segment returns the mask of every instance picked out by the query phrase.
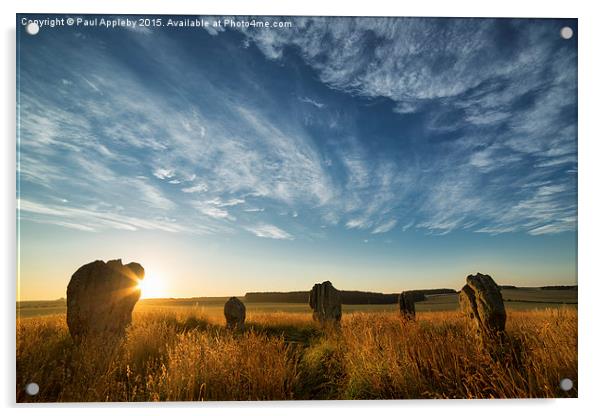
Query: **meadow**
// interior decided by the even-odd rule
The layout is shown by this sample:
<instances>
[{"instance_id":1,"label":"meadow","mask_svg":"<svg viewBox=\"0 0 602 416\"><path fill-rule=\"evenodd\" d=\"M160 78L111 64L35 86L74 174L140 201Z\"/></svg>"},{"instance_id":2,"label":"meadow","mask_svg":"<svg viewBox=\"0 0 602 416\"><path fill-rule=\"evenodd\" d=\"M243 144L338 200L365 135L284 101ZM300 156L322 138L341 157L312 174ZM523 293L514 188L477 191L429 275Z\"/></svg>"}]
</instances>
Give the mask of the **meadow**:
<instances>
[{"instance_id":1,"label":"meadow","mask_svg":"<svg viewBox=\"0 0 602 416\"><path fill-rule=\"evenodd\" d=\"M502 294L507 308L523 310L537 308L554 308L577 305L577 290L543 290L539 288L518 288L516 289L502 289ZM191 298L141 299L137 305L137 309L173 308L193 307L209 314L221 314L228 297L206 297L202 298ZM29 317L66 313L66 303L65 299L49 301L25 301L17 303L17 319ZM452 311L458 309L458 299L457 294L443 294L441 295L427 295L427 301L416 303L416 310L420 312L441 311ZM255 302L245 302L247 310L254 312L312 312L307 303ZM343 313L361 311L397 311L397 304L367 305L347 305L343 304ZM239 296L240 299L244 300L244 296Z\"/></svg>"},{"instance_id":2,"label":"meadow","mask_svg":"<svg viewBox=\"0 0 602 416\"><path fill-rule=\"evenodd\" d=\"M247 304L247 325L243 332L227 332L219 301L167 307L157 300L143 300L136 306L132 323L125 338L118 344L94 341L75 346L70 338L63 313L21 316L17 323L17 363L16 398L18 402L248 400L492 398L577 397L577 309L575 305L563 305L544 296L536 309L533 302L506 302L508 343L502 355L494 357L480 350L465 319L455 307L452 298L435 297L418 304L416 321L407 321L400 318L393 305L345 305L340 328L319 326L313 322L307 306L299 304ZM41 386L38 396L28 396L22 388L29 382L36 382ZM558 381L566 376L574 381L574 388L567 392L560 390Z\"/></svg>"}]
</instances>

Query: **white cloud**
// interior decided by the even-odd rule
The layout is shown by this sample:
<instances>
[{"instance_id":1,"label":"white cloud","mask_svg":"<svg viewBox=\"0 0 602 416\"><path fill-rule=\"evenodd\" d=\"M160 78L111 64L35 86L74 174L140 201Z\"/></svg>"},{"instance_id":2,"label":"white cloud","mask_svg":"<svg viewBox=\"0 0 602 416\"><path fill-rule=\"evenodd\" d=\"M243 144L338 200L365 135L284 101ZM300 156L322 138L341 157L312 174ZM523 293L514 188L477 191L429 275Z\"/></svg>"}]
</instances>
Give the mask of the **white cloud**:
<instances>
[{"instance_id":1,"label":"white cloud","mask_svg":"<svg viewBox=\"0 0 602 416\"><path fill-rule=\"evenodd\" d=\"M404 232L411 228L414 224L414 221L410 221L410 222L406 224L402 227L402 231Z\"/></svg>"},{"instance_id":2,"label":"white cloud","mask_svg":"<svg viewBox=\"0 0 602 416\"><path fill-rule=\"evenodd\" d=\"M153 173L154 176L160 179L170 179L174 177L175 173L173 169L157 168Z\"/></svg>"},{"instance_id":3,"label":"white cloud","mask_svg":"<svg viewBox=\"0 0 602 416\"><path fill-rule=\"evenodd\" d=\"M83 63L72 57L80 66L70 66L68 53L59 65L62 72L71 73L79 80L78 88L95 90L77 73L86 73L89 80L94 80L95 87L106 92L104 101L99 101L84 94L77 103L77 111L63 111L53 95L33 96L24 91L22 97L23 110L28 114L23 120L20 174L23 179L46 186L51 194L57 189L94 199L106 199L124 206L124 215L153 217L163 211L181 207L175 214L185 223L190 217L182 205L194 206L186 197L174 195L172 189L153 184L140 174L141 168L148 167L147 173L172 185L186 181L190 184L180 189L183 194L196 194L210 191L219 198L194 208L214 220L235 219L224 207L236 207L246 202L243 198L223 196L247 193L259 198L316 205L326 204L333 192L328 175L324 174L320 156L301 128L276 125L257 109L245 108L240 100L233 106L215 109L216 114L231 114L228 118L212 117L206 120L193 102L182 101L182 109L160 104L165 101L155 96L116 61L100 54L102 49L92 48L87 61ZM207 97L222 96L211 84L203 83L196 88L201 88ZM177 71L169 72L171 67L165 67L165 82L170 83L170 76L179 82L180 76ZM174 48L157 48L159 61ZM124 75L116 79L107 75L116 71ZM196 171L203 177L203 183L195 183L197 176ZM214 100L218 107L229 101ZM171 166L178 166L178 175Z\"/></svg>"},{"instance_id":4,"label":"white cloud","mask_svg":"<svg viewBox=\"0 0 602 416\"><path fill-rule=\"evenodd\" d=\"M561 220L553 223L540 226L529 231L528 233L532 235L553 234L568 231L573 231L576 227L576 218L565 218Z\"/></svg>"},{"instance_id":5,"label":"white cloud","mask_svg":"<svg viewBox=\"0 0 602 416\"><path fill-rule=\"evenodd\" d=\"M24 199L18 199L17 205L21 218L29 219L28 215L34 214L33 220L38 221L42 221L71 228L75 228L86 231L94 231L100 229L115 229L133 231L141 229L152 230L157 230L169 232L180 232L188 230L194 232L208 232L208 229L201 226L193 228L184 227L177 223L151 219L144 219L108 210L102 211L90 208L78 208L61 205L48 205Z\"/></svg>"},{"instance_id":6,"label":"white cloud","mask_svg":"<svg viewBox=\"0 0 602 416\"><path fill-rule=\"evenodd\" d=\"M475 152L470 156L470 164L478 168L486 168L493 164L494 160L491 159L492 151L489 149L481 151Z\"/></svg>"},{"instance_id":7,"label":"white cloud","mask_svg":"<svg viewBox=\"0 0 602 416\"><path fill-rule=\"evenodd\" d=\"M387 221L378 225L378 226L373 229L372 234L386 233L392 230L396 225L397 224L397 220L393 219L388 221Z\"/></svg>"},{"instance_id":8,"label":"white cloud","mask_svg":"<svg viewBox=\"0 0 602 416\"><path fill-rule=\"evenodd\" d=\"M299 101L309 104L310 104L320 109L324 107L326 105L308 97L298 97Z\"/></svg>"},{"instance_id":9,"label":"white cloud","mask_svg":"<svg viewBox=\"0 0 602 416\"><path fill-rule=\"evenodd\" d=\"M203 26L203 30L204 28L211 36L215 36L219 34L219 32L223 32L225 30L222 24L221 26L218 21L220 19L215 19L211 17L201 16L203 17L199 17L199 19L203 19L207 24Z\"/></svg>"},{"instance_id":10,"label":"white cloud","mask_svg":"<svg viewBox=\"0 0 602 416\"><path fill-rule=\"evenodd\" d=\"M552 167L565 164L577 164L577 159L576 155L569 155L567 156L557 157L544 161L540 162L535 165L536 168L548 167Z\"/></svg>"},{"instance_id":11,"label":"white cloud","mask_svg":"<svg viewBox=\"0 0 602 416\"><path fill-rule=\"evenodd\" d=\"M512 208L524 195L513 186L518 181L510 171L519 172L523 169L562 169L562 165L576 163L576 121L565 115L576 107L576 53L571 49L558 51L556 41L550 37L548 22L532 22L527 25L514 25L513 29L520 44L514 47L512 57L498 52L496 22L492 20L472 20L395 19L315 18L298 18L294 30L268 33L242 31L269 59L280 60L286 47L294 47L324 82L333 88L355 95L390 98L394 102L393 111L402 114L413 114L429 104L430 128L444 134L473 126L479 137L470 138L472 145L439 161L436 154L424 163L434 163L442 166L429 168L429 173L415 172L409 180L421 185L408 185L411 190L427 194L415 207L425 218L416 225L437 232L448 232L474 223L474 218L495 223L510 209L513 213L509 224L479 228L495 230L506 229L527 231L531 222L545 220L539 215L535 221L527 210L517 213ZM343 212L351 213L350 226L357 229L359 211L363 206L363 217L371 218L377 207L386 208L402 199L398 195L388 200L387 188L375 186L372 169L375 163L364 164L361 152L351 151L342 160L349 175ZM567 197L569 190L554 204L558 213L574 209ZM500 174L493 184L484 175L495 172ZM530 209L544 211L547 203L535 204ZM464 186L454 186L455 175L463 178ZM380 195L380 205L373 200L374 191ZM362 187L369 188L372 192L361 193ZM548 215L546 221L554 221L554 215ZM391 189L399 190L399 183ZM408 172L406 166L399 170Z\"/></svg>"},{"instance_id":12,"label":"white cloud","mask_svg":"<svg viewBox=\"0 0 602 416\"><path fill-rule=\"evenodd\" d=\"M529 33L522 33L527 40L518 51L515 59L492 59L491 51L498 47L492 20L449 20L443 23L432 19L407 19L299 18L291 31L242 31L249 39L253 40L269 59L280 59L284 48L291 45L299 48L301 55L318 73L322 81L334 87L371 97L382 96L390 98L407 106L399 108L402 112L412 112L411 105L419 100L457 96L479 85L485 80L499 76L530 73L537 65L542 53L537 48L543 49L549 42L538 42L545 33L545 29L535 24L531 25ZM441 70L441 57L453 58L452 63ZM380 38L383 42L373 42Z\"/></svg>"},{"instance_id":13,"label":"white cloud","mask_svg":"<svg viewBox=\"0 0 602 416\"><path fill-rule=\"evenodd\" d=\"M228 211L217 207L206 206L202 206L198 208L202 213L211 217L219 219L235 219L229 215Z\"/></svg>"},{"instance_id":14,"label":"white cloud","mask_svg":"<svg viewBox=\"0 0 602 416\"><path fill-rule=\"evenodd\" d=\"M259 224L255 225L246 227L247 230L252 233L258 237L275 239L292 240L295 238L285 231L273 225L267 224Z\"/></svg>"},{"instance_id":15,"label":"white cloud","mask_svg":"<svg viewBox=\"0 0 602 416\"><path fill-rule=\"evenodd\" d=\"M82 77L86 83L87 84L96 92L99 93L101 93L100 89L92 82L85 77L83 75Z\"/></svg>"},{"instance_id":16,"label":"white cloud","mask_svg":"<svg viewBox=\"0 0 602 416\"><path fill-rule=\"evenodd\" d=\"M56 226L68 228L80 231L93 232L99 231L95 228L87 225L81 224L65 221L56 220L42 219L33 219L31 220L38 223L55 225Z\"/></svg>"},{"instance_id":17,"label":"white cloud","mask_svg":"<svg viewBox=\"0 0 602 416\"><path fill-rule=\"evenodd\" d=\"M205 192L209 189L208 188L206 184L198 184L190 187L184 188L183 187L182 192L187 193L194 193Z\"/></svg>"},{"instance_id":18,"label":"white cloud","mask_svg":"<svg viewBox=\"0 0 602 416\"><path fill-rule=\"evenodd\" d=\"M210 200L208 201L196 201L192 203L195 208L204 215L216 219L224 219L233 221L237 219L229 213L227 209L224 209L222 205L217 205L215 200Z\"/></svg>"},{"instance_id":19,"label":"white cloud","mask_svg":"<svg viewBox=\"0 0 602 416\"><path fill-rule=\"evenodd\" d=\"M243 210L246 212L263 212L266 210L263 208L247 208Z\"/></svg>"},{"instance_id":20,"label":"white cloud","mask_svg":"<svg viewBox=\"0 0 602 416\"><path fill-rule=\"evenodd\" d=\"M219 197L216 197L216 198L206 201L209 205L210 204L222 207L226 207L239 205L245 203L245 200L240 198L232 198L227 200L223 200Z\"/></svg>"},{"instance_id":21,"label":"white cloud","mask_svg":"<svg viewBox=\"0 0 602 416\"><path fill-rule=\"evenodd\" d=\"M561 220L574 214L574 186L567 178L554 179L557 191L541 185L525 188L576 162L576 128L557 124L571 102L575 84L570 57L552 56L536 23L524 37L525 42L506 63L482 58L495 48L488 21L446 22L442 31L420 19L403 20L401 25L393 19L324 19L300 18L292 31L244 31L247 40L255 43L269 59L280 59L285 47L294 45L324 83L348 94L391 98L393 111L408 115L435 101L429 126L451 131L458 126L475 128L447 148L445 144L423 143L425 154L382 155L361 146L368 140L343 119L325 113L326 123L341 133L335 149L316 146L316 139L295 118L273 118L270 112L281 105L265 94L260 108L234 92L224 100L223 91L201 74L190 81L189 90L204 91L198 102L184 98L175 107L136 78L124 64L98 48L91 48L86 62L81 62L75 51L68 51L55 68L74 85L57 81L57 93L38 96L23 90L19 173L22 180L44 188L42 201L60 192L87 197L70 201L82 211L71 212L82 222L61 220L64 227L144 229L136 218L148 218L150 228L163 223L154 219L169 212L183 228L193 222L185 207L199 211L209 222L198 226L210 230L237 217L244 228L244 212L263 212L255 204L290 212L294 209L314 210L329 225L340 223L351 229L372 229L372 233L389 232L403 216L416 215L416 222L405 224L440 234L466 227L492 233L518 230L538 234L571 228L575 222ZM187 66L168 39L153 35L152 42L136 39L160 62L171 62L162 68L165 87L178 94L182 85L179 69ZM85 92L70 111L62 110L56 99L74 88ZM104 214L88 209L87 200L107 200L123 209ZM511 103L528 93L534 94L533 105L514 115ZM522 179L508 170L526 163L537 172ZM329 113L333 109L315 98L297 97L301 101ZM441 71L436 57L447 56L455 63ZM44 206L52 211L35 213L38 217L61 217L52 206ZM43 82L30 78L31 91L44 91ZM489 129L508 125L507 133L494 134ZM399 140L416 140L400 133ZM454 111L461 114L457 120L449 117ZM268 236L271 225L259 231ZM153 176L166 182L147 180ZM500 85L498 79L511 80Z\"/></svg>"},{"instance_id":22,"label":"white cloud","mask_svg":"<svg viewBox=\"0 0 602 416\"><path fill-rule=\"evenodd\" d=\"M138 179L126 179L125 182L129 184L140 192L142 199L147 202L151 206L163 210L169 210L175 208L176 204L162 194L162 192L149 183L144 180Z\"/></svg>"},{"instance_id":23,"label":"white cloud","mask_svg":"<svg viewBox=\"0 0 602 416\"><path fill-rule=\"evenodd\" d=\"M365 229L370 227L372 223L369 219L365 218L355 218L346 222L345 226L349 229Z\"/></svg>"}]
</instances>

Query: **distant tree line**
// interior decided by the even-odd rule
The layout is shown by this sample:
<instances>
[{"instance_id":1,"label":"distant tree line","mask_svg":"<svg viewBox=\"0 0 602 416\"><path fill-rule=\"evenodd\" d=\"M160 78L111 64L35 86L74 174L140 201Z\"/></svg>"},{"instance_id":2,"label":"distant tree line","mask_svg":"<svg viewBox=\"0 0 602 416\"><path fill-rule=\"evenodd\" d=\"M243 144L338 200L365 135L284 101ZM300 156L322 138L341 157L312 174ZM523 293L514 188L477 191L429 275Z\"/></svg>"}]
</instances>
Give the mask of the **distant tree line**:
<instances>
[{"instance_id":1,"label":"distant tree line","mask_svg":"<svg viewBox=\"0 0 602 416\"><path fill-rule=\"evenodd\" d=\"M382 293L359 291L348 291L342 290L341 297L342 304L351 304L355 305L366 304L393 304L398 302L399 293L386 294ZM307 303L309 298L309 291L295 291L291 292L250 292L245 294L245 300L248 302L262 302L285 303ZM416 301L425 300L425 295L444 294L457 293L452 289L427 289L412 291L418 294Z\"/></svg>"},{"instance_id":2,"label":"distant tree line","mask_svg":"<svg viewBox=\"0 0 602 416\"><path fill-rule=\"evenodd\" d=\"M246 293L244 297L247 302L267 302L290 303L304 303L308 302L309 295L309 291L295 291L293 292L252 292Z\"/></svg>"},{"instance_id":3,"label":"distant tree line","mask_svg":"<svg viewBox=\"0 0 602 416\"><path fill-rule=\"evenodd\" d=\"M553 286L545 286L539 287L539 289L544 290L577 290L578 286L576 285L557 285ZM500 285L501 290L502 289L524 289L523 287L519 287L512 285Z\"/></svg>"},{"instance_id":4,"label":"distant tree line","mask_svg":"<svg viewBox=\"0 0 602 416\"><path fill-rule=\"evenodd\" d=\"M579 286L575 285L559 285L557 286L544 286L540 288L543 290L577 290Z\"/></svg>"},{"instance_id":5,"label":"distant tree line","mask_svg":"<svg viewBox=\"0 0 602 416\"><path fill-rule=\"evenodd\" d=\"M416 292L419 292L424 294L425 295L431 295L448 294L452 294L457 293L457 291L453 289L445 288L442 288L438 289L426 289L416 290Z\"/></svg>"}]
</instances>

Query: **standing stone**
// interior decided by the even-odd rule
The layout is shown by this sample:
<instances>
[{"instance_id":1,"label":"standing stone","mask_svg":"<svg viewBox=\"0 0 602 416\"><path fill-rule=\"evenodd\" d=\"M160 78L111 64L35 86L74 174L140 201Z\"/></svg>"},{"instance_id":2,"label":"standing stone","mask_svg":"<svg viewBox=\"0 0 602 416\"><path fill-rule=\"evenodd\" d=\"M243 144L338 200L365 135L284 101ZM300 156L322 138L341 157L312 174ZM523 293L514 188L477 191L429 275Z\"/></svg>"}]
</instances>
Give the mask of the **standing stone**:
<instances>
[{"instance_id":1,"label":"standing stone","mask_svg":"<svg viewBox=\"0 0 602 416\"><path fill-rule=\"evenodd\" d=\"M72 276L67 288L67 323L71 336L75 341L79 341L83 338L100 336L109 337L119 337L123 335L127 326L131 323L133 309L140 296L139 281L144 278L144 269L139 263L131 263L123 265L121 259L106 262L98 260L80 267Z\"/></svg>"},{"instance_id":2,"label":"standing stone","mask_svg":"<svg viewBox=\"0 0 602 416\"><path fill-rule=\"evenodd\" d=\"M497 341L503 340L506 320L506 314L500 289L491 276L478 273L475 275L469 275L466 279L467 283L460 292L459 297L460 308L465 315L470 319L477 335L482 342Z\"/></svg>"},{"instance_id":3,"label":"standing stone","mask_svg":"<svg viewBox=\"0 0 602 416\"><path fill-rule=\"evenodd\" d=\"M246 316L246 310L245 306L239 299L235 297L231 297L224 305L224 313L226 320L228 329L234 329L243 330Z\"/></svg>"},{"instance_id":4,"label":"standing stone","mask_svg":"<svg viewBox=\"0 0 602 416\"><path fill-rule=\"evenodd\" d=\"M399 309L402 317L409 319L415 319L415 307L416 297L414 292L409 291L405 291L400 294L398 300Z\"/></svg>"},{"instance_id":5,"label":"standing stone","mask_svg":"<svg viewBox=\"0 0 602 416\"><path fill-rule=\"evenodd\" d=\"M339 322L342 316L341 301L341 296L339 291L334 287L330 281L326 281L324 282L315 284L310 293L309 304L313 311L313 319L321 323L330 322Z\"/></svg>"}]
</instances>

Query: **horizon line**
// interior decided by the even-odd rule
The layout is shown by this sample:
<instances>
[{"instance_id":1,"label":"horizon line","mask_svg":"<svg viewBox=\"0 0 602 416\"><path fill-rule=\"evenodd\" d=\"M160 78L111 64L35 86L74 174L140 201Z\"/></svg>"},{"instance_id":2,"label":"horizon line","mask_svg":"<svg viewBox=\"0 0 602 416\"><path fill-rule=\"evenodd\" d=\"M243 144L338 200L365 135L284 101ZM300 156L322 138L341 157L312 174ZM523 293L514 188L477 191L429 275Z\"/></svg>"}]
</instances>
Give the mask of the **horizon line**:
<instances>
[{"instance_id":1,"label":"horizon line","mask_svg":"<svg viewBox=\"0 0 602 416\"><path fill-rule=\"evenodd\" d=\"M242 295L233 295L229 294L225 295L205 296L170 297L141 297L138 301L151 300L176 300L191 299L214 298L225 298L234 297L243 298L250 293L260 293L264 294L269 293L279 293L283 294L287 293L304 292L310 293L311 289L306 290L274 291L257 291L253 292L249 291ZM546 287L578 287L578 283L576 282L573 284L555 284L536 286L520 286L508 284L497 284L502 288L505 286L511 286L517 289L540 289ZM340 291L354 292L373 293L388 295L400 293L404 291L392 292L380 292L364 290L350 289L337 289ZM51 302L55 301L66 300L66 296L53 299L34 299L16 300L16 303L23 302ZM432 288L408 289L412 291L430 290L445 289L450 289L458 293L460 289L441 287L434 287Z\"/></svg>"}]
</instances>

